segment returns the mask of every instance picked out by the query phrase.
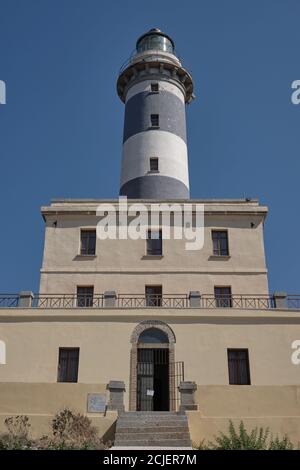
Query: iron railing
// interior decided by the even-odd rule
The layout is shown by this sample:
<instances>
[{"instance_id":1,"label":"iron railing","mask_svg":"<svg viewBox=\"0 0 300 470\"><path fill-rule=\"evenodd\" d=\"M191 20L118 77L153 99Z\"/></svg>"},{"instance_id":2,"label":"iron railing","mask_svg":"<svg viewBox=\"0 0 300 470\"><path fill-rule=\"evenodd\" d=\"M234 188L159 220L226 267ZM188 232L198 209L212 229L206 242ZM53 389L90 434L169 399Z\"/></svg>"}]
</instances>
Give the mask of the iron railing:
<instances>
[{"instance_id":1,"label":"iron railing","mask_svg":"<svg viewBox=\"0 0 300 470\"><path fill-rule=\"evenodd\" d=\"M286 299L287 307L289 309L300 309L300 295L288 295Z\"/></svg>"},{"instance_id":2,"label":"iron railing","mask_svg":"<svg viewBox=\"0 0 300 470\"><path fill-rule=\"evenodd\" d=\"M134 65L133 60L138 54L136 50L133 50L129 57L124 62L121 66L119 70L118 75L121 75L124 70L131 65ZM149 57L151 57L151 62L156 62L163 61L163 54L162 56L163 51L149 50ZM174 50L173 55L177 58L179 62L182 62L181 58L177 50ZM147 62L148 56L147 59L142 60L143 62Z\"/></svg>"},{"instance_id":3,"label":"iron railing","mask_svg":"<svg viewBox=\"0 0 300 470\"><path fill-rule=\"evenodd\" d=\"M187 294L125 294L113 295L110 291L109 295L105 294L84 295L68 294L36 294L27 296L15 294L0 294L0 308L28 308L28 307L45 309L74 308L118 308L122 309L155 308L164 308L179 309L190 308L213 309L225 308L244 309L272 309L276 308L300 310L300 295L289 295L279 300L276 296L270 295L231 295L217 296L205 294L191 297Z\"/></svg>"},{"instance_id":4,"label":"iron railing","mask_svg":"<svg viewBox=\"0 0 300 470\"><path fill-rule=\"evenodd\" d=\"M2 294L0 296L0 308L5 308L18 307L19 305L19 295L3 294Z\"/></svg>"}]
</instances>

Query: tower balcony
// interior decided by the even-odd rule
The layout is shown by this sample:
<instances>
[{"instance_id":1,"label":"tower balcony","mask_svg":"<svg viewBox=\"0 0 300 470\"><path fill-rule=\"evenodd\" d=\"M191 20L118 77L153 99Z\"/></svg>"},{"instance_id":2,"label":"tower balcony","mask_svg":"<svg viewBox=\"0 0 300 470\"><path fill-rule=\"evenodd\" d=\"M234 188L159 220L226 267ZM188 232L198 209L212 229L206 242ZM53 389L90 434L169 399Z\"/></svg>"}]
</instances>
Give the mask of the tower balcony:
<instances>
[{"instance_id":1,"label":"tower balcony","mask_svg":"<svg viewBox=\"0 0 300 470\"><path fill-rule=\"evenodd\" d=\"M123 310L134 309L144 309L148 310L159 309L202 309L207 310L216 309L221 312L229 309L250 310L271 310L275 309L288 310L300 310L300 295L289 295L279 292L272 295L244 295L216 296L209 294L201 294L196 291L185 294L170 294L156 295L134 294L116 294L115 291L109 291L104 293L91 295L81 296L74 294L34 294L31 292L22 292L19 294L0 294L0 309L18 309L22 308L45 309L86 309L90 310L105 309L119 309Z\"/></svg>"}]
</instances>

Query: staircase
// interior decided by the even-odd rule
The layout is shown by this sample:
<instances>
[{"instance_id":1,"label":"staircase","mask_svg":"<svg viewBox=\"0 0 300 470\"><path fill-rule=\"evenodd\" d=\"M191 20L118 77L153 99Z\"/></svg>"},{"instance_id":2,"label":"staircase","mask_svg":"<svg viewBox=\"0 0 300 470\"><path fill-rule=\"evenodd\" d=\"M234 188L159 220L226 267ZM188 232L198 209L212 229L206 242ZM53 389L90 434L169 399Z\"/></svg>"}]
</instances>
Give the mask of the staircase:
<instances>
[{"instance_id":1,"label":"staircase","mask_svg":"<svg viewBox=\"0 0 300 470\"><path fill-rule=\"evenodd\" d=\"M125 412L120 414L117 420L116 427L115 442L114 447L186 447L191 448L191 443L187 417L185 414L173 412Z\"/></svg>"}]
</instances>

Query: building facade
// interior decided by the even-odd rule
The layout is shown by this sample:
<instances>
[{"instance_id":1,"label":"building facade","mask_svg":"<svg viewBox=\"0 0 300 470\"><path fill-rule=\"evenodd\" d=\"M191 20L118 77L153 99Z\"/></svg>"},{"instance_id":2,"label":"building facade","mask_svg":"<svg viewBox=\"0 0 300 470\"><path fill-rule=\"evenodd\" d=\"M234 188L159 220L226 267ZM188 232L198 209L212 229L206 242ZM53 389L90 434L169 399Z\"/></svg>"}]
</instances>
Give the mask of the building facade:
<instances>
[{"instance_id":1,"label":"building facade","mask_svg":"<svg viewBox=\"0 0 300 470\"><path fill-rule=\"evenodd\" d=\"M226 429L229 419L239 422L242 418L248 426L269 426L274 433L288 433L293 441L300 440L300 366L295 355L296 342L300 339L299 297L269 292L264 247L263 228L268 209L256 200L190 200L185 115L185 106L193 100L193 80L175 55L173 39L155 28L138 39L136 53L121 71L118 79L117 90L125 109L120 195L128 197L127 228L141 212L148 215L151 208L158 216L156 223L145 230L145 238L99 238L99 228L111 213L115 218L115 225L120 229L120 200L56 200L41 210L45 223L45 241L39 293L21 292L18 296L0 296L0 363L0 427L6 417L15 414L26 414L31 417L35 434L46 432L53 414L63 407L68 406L86 413L98 427L103 436L111 436L118 412L124 406L125 411L187 411L192 441L196 443ZM164 237L166 228L184 227L184 218L176 219L175 208L187 203L193 221L197 205L203 207L203 248L196 250L185 249L187 240ZM89 402L91 394L106 402L105 408L92 409ZM168 212L169 222L162 218ZM188 391L187 403L184 386Z\"/></svg>"}]
</instances>

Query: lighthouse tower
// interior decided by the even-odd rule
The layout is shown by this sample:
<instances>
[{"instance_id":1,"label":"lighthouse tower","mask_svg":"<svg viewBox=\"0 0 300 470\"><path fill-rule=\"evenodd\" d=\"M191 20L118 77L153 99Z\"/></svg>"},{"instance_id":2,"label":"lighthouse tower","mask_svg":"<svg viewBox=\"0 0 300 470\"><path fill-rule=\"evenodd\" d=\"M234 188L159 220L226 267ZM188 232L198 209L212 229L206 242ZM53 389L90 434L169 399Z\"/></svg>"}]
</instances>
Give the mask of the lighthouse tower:
<instances>
[{"instance_id":1,"label":"lighthouse tower","mask_svg":"<svg viewBox=\"0 0 300 470\"><path fill-rule=\"evenodd\" d=\"M189 184L186 127L185 105L193 100L193 83L191 75L183 68L176 54L173 40L166 34L157 29L152 29L139 38L136 45L136 52L121 70L117 82L117 89L119 97L125 104L125 112L123 142L123 151L121 177L120 194L135 199L189 199Z\"/></svg>"}]
</instances>

